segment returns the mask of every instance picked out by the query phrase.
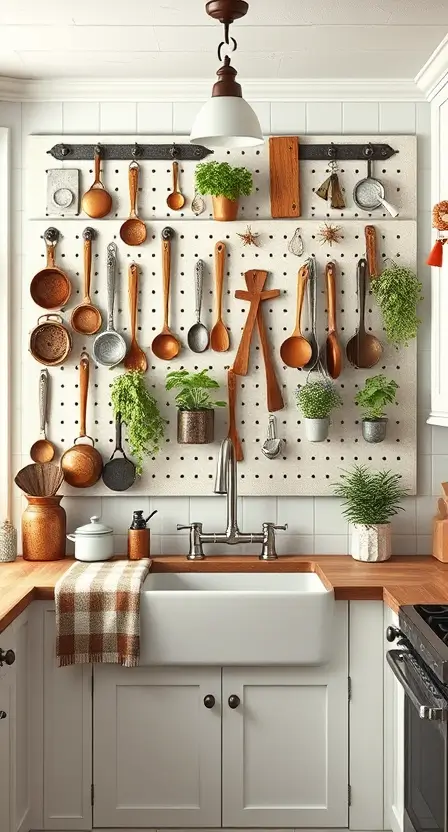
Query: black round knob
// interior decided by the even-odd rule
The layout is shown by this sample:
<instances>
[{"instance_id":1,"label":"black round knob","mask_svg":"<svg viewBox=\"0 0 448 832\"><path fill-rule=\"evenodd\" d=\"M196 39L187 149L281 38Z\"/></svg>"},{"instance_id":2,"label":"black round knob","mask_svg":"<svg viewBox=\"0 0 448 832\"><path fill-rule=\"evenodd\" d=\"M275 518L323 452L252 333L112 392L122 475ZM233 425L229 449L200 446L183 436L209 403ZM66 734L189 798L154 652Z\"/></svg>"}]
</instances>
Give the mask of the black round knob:
<instances>
[{"instance_id":1,"label":"black round knob","mask_svg":"<svg viewBox=\"0 0 448 832\"><path fill-rule=\"evenodd\" d=\"M210 694L205 696L203 701L206 708L211 709L214 707L216 701L214 696Z\"/></svg>"},{"instance_id":2,"label":"black round knob","mask_svg":"<svg viewBox=\"0 0 448 832\"><path fill-rule=\"evenodd\" d=\"M240 698L236 695L230 695L228 700L228 704L231 709L237 709L240 704Z\"/></svg>"},{"instance_id":3,"label":"black round knob","mask_svg":"<svg viewBox=\"0 0 448 832\"><path fill-rule=\"evenodd\" d=\"M16 657L14 651L11 649L4 651L0 649L0 667L4 664L11 666L15 661Z\"/></svg>"},{"instance_id":4,"label":"black round knob","mask_svg":"<svg viewBox=\"0 0 448 832\"><path fill-rule=\"evenodd\" d=\"M386 638L388 642L392 643L402 635L399 629L395 628L396 627L388 626L386 632Z\"/></svg>"},{"instance_id":5,"label":"black round knob","mask_svg":"<svg viewBox=\"0 0 448 832\"><path fill-rule=\"evenodd\" d=\"M0 711L0 720L5 719L7 717L7 713L5 711L1 710Z\"/></svg>"}]
</instances>

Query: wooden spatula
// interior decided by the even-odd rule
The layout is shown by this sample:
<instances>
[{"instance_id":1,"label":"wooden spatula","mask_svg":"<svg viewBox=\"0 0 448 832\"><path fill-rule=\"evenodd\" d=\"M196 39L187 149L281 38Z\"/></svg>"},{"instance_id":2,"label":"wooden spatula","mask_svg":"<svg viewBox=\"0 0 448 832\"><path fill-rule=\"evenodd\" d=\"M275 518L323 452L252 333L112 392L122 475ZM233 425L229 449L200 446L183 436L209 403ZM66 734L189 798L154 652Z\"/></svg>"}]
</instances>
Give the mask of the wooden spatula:
<instances>
[{"instance_id":1,"label":"wooden spatula","mask_svg":"<svg viewBox=\"0 0 448 832\"><path fill-rule=\"evenodd\" d=\"M257 317L258 308L261 300L261 293L267 279L268 271L252 270L245 273L246 283L250 297L250 307L235 360L233 366L233 371L238 375L247 375L249 362L250 347L253 331Z\"/></svg>"}]
</instances>

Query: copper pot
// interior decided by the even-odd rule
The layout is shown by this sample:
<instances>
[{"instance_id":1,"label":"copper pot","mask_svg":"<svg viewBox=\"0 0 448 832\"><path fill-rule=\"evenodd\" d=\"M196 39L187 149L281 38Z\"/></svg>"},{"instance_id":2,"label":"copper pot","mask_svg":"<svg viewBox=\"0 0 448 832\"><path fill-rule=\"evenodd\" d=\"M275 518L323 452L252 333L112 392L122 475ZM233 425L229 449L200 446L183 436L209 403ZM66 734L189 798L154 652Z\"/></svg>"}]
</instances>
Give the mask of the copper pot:
<instances>
[{"instance_id":1,"label":"copper pot","mask_svg":"<svg viewBox=\"0 0 448 832\"><path fill-rule=\"evenodd\" d=\"M177 441L181 444L207 444L213 442L214 436L214 409L206 409L208 410L188 411L178 411L178 420Z\"/></svg>"},{"instance_id":2,"label":"copper pot","mask_svg":"<svg viewBox=\"0 0 448 832\"><path fill-rule=\"evenodd\" d=\"M220 196L212 196L213 210L213 216L216 221L233 221L237 219L239 200L232 200L222 195Z\"/></svg>"},{"instance_id":3,"label":"copper pot","mask_svg":"<svg viewBox=\"0 0 448 832\"><path fill-rule=\"evenodd\" d=\"M22 533L23 559L31 561L52 561L64 558L66 549L66 512L60 505L62 495L58 495L46 497L27 496L28 505L22 516Z\"/></svg>"}]
</instances>

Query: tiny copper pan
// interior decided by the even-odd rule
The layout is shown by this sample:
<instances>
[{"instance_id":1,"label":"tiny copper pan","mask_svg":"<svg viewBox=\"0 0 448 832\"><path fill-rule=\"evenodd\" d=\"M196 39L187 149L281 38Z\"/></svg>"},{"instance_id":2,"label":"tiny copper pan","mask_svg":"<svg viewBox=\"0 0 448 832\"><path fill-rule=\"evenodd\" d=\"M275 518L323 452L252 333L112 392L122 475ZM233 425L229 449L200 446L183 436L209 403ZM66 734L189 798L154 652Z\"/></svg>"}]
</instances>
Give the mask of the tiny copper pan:
<instances>
[{"instance_id":1,"label":"tiny copper pan","mask_svg":"<svg viewBox=\"0 0 448 832\"><path fill-rule=\"evenodd\" d=\"M59 310L67 304L72 292L72 286L68 277L60 268L55 265L55 250L60 236L57 228L48 228L44 234L44 239L46 247L46 267L38 272L33 278L30 285L30 293L33 300L37 305L46 310L50 311Z\"/></svg>"},{"instance_id":2,"label":"tiny copper pan","mask_svg":"<svg viewBox=\"0 0 448 832\"><path fill-rule=\"evenodd\" d=\"M136 202L138 189L139 173L139 166L137 162L133 161L129 166L130 214L129 219L124 222L120 229L120 237L127 245L134 246L140 245L146 240L147 232L146 225L142 220L138 218L136 210Z\"/></svg>"},{"instance_id":3,"label":"tiny copper pan","mask_svg":"<svg viewBox=\"0 0 448 832\"><path fill-rule=\"evenodd\" d=\"M38 320L37 325L30 334L29 349L34 358L40 363L47 366L56 366L63 363L71 352L72 346L71 336L68 330L64 325L62 317L56 314L42 315Z\"/></svg>"},{"instance_id":4,"label":"tiny copper pan","mask_svg":"<svg viewBox=\"0 0 448 832\"><path fill-rule=\"evenodd\" d=\"M92 256L92 240L96 238L96 233L93 228L88 227L83 231L84 247L84 295L82 303L76 306L72 313L71 320L71 325L73 330L81 334L92 335L100 330L102 323L102 318L100 310L92 304L90 294L91 278Z\"/></svg>"}]
</instances>

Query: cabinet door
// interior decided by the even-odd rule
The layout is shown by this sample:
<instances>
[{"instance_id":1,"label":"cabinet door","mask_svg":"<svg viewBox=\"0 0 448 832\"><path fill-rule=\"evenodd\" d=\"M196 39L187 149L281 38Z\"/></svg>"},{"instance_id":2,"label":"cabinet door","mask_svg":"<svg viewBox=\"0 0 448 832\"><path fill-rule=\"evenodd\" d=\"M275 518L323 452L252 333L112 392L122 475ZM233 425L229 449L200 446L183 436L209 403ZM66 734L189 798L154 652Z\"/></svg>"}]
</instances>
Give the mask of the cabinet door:
<instances>
[{"instance_id":1,"label":"cabinet door","mask_svg":"<svg viewBox=\"0 0 448 832\"><path fill-rule=\"evenodd\" d=\"M346 827L348 823L348 714L346 625L339 621L338 643L331 664L322 667L292 668L224 668L223 673L223 827ZM234 709L228 705L230 696L237 696L241 702Z\"/></svg>"},{"instance_id":2,"label":"cabinet door","mask_svg":"<svg viewBox=\"0 0 448 832\"><path fill-rule=\"evenodd\" d=\"M15 685L16 691L15 697L16 707L15 732L15 828L16 832L26 832L30 829L31 821L31 799L30 776L31 755L30 744L30 709L31 681L29 665L30 647L30 620L28 610L25 610L13 624L14 632L13 643L16 657L14 665L16 681Z\"/></svg>"},{"instance_id":3,"label":"cabinet door","mask_svg":"<svg viewBox=\"0 0 448 832\"><path fill-rule=\"evenodd\" d=\"M92 668L88 665L77 665L59 668L56 659L56 636L54 607L44 609L43 630L43 749L44 793L43 818L44 830L91 830L91 741L92 701L91 688Z\"/></svg>"},{"instance_id":4,"label":"cabinet door","mask_svg":"<svg viewBox=\"0 0 448 832\"><path fill-rule=\"evenodd\" d=\"M12 670L3 668L0 672L0 827L3 832L15 832L14 827L14 764L14 724L15 720L14 705L14 676Z\"/></svg>"},{"instance_id":5,"label":"cabinet door","mask_svg":"<svg viewBox=\"0 0 448 832\"><path fill-rule=\"evenodd\" d=\"M94 672L94 827L219 827L221 823L221 670L216 668L140 668L128 669L111 666L100 666ZM210 695L215 697L214 707L206 708L204 698Z\"/></svg>"},{"instance_id":6,"label":"cabinet door","mask_svg":"<svg viewBox=\"0 0 448 832\"><path fill-rule=\"evenodd\" d=\"M385 748L384 784L385 806L385 828L390 829L394 832L402 832L403 828L404 806L404 690L386 663L384 675L384 726ZM385 608L385 627L390 626L399 627L398 616L388 608ZM385 641L385 652L394 646Z\"/></svg>"}]
</instances>

